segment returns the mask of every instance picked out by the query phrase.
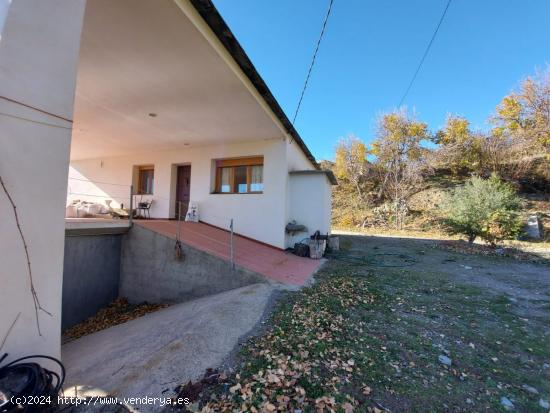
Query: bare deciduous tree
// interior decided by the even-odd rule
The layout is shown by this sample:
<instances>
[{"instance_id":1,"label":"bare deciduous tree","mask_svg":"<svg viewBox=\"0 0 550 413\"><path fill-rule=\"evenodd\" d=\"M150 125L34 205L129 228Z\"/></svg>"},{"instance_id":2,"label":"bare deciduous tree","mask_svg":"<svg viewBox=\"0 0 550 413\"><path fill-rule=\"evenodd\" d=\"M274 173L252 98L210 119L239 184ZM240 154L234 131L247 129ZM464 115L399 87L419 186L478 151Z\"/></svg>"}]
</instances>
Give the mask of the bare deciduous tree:
<instances>
[{"instance_id":1,"label":"bare deciduous tree","mask_svg":"<svg viewBox=\"0 0 550 413\"><path fill-rule=\"evenodd\" d=\"M432 159L434 166L450 170L452 174L457 175L465 172L474 171L480 173L483 167L483 160L482 151L484 138L482 134L474 133L470 128L470 124L468 120L459 116L449 114L446 119L445 126L434 135L433 140L439 147L433 154Z\"/></svg>"},{"instance_id":2,"label":"bare deciduous tree","mask_svg":"<svg viewBox=\"0 0 550 413\"><path fill-rule=\"evenodd\" d=\"M505 97L498 106L495 115L492 120L495 125L494 134L498 136L504 136L514 140L521 141L529 147L533 153L543 151L546 155L550 155L550 67L532 77L527 77L520 85L519 90Z\"/></svg>"},{"instance_id":3,"label":"bare deciduous tree","mask_svg":"<svg viewBox=\"0 0 550 413\"><path fill-rule=\"evenodd\" d=\"M383 115L378 122L377 138L373 144L373 153L376 157L376 163L381 174L381 182L380 191L387 199L391 200L394 209L396 228L402 228L408 209L408 202L411 196L421 190L428 167L426 160L427 149L421 147L421 142L429 138L429 132L426 124L410 117L404 110Z\"/></svg>"},{"instance_id":4,"label":"bare deciduous tree","mask_svg":"<svg viewBox=\"0 0 550 413\"><path fill-rule=\"evenodd\" d=\"M354 188L358 196L362 202L366 202L366 191L363 186L367 178L369 170L369 163L367 160L367 147L361 140L354 136L350 136L339 141L336 149L335 162L335 168L334 172L339 179L347 180Z\"/></svg>"}]
</instances>

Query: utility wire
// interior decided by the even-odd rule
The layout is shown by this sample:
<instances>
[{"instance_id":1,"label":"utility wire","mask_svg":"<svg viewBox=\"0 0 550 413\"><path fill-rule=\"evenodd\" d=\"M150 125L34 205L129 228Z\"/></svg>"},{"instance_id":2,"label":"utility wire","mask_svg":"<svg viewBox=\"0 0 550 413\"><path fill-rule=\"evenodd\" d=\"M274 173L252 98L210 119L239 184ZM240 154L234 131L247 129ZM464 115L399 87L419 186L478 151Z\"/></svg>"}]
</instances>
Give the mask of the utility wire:
<instances>
[{"instance_id":1,"label":"utility wire","mask_svg":"<svg viewBox=\"0 0 550 413\"><path fill-rule=\"evenodd\" d=\"M0 99L28 108L47 115L53 117L66 121L70 123L74 123L73 122L72 120L56 114L47 111L28 104L19 101L14 99L3 96L0 95Z\"/></svg>"},{"instance_id":2,"label":"utility wire","mask_svg":"<svg viewBox=\"0 0 550 413\"><path fill-rule=\"evenodd\" d=\"M48 126L63 129L72 130L72 127L67 127L51 123L39 121L23 117L10 114L2 112L0 112L0 116L4 116L12 118L29 122Z\"/></svg>"},{"instance_id":3,"label":"utility wire","mask_svg":"<svg viewBox=\"0 0 550 413\"><path fill-rule=\"evenodd\" d=\"M447 4L432 36L430 42L429 42L421 60L420 61L418 66L408 86L399 103L399 107L402 105L411 89L422 66L436 37L442 23L451 4L452 0L448 0Z\"/></svg>"},{"instance_id":4,"label":"utility wire","mask_svg":"<svg viewBox=\"0 0 550 413\"><path fill-rule=\"evenodd\" d=\"M79 181L96 184L103 184L117 186L128 187L128 188L132 185L128 184L124 184L105 182L78 178L69 176L68 179Z\"/></svg>"},{"instance_id":5,"label":"utility wire","mask_svg":"<svg viewBox=\"0 0 550 413\"><path fill-rule=\"evenodd\" d=\"M126 200L131 198L129 196L121 195L101 195L86 193L77 192L73 192L69 189L68 195L77 195L94 197L111 199L113 198L122 199Z\"/></svg>"},{"instance_id":6,"label":"utility wire","mask_svg":"<svg viewBox=\"0 0 550 413\"><path fill-rule=\"evenodd\" d=\"M301 106L302 101L304 97L312 71L323 36L330 16L334 0L330 0L329 6L323 23L321 32L317 42L316 46L309 69L306 78L300 97L293 119L292 124L294 125Z\"/></svg>"}]
</instances>

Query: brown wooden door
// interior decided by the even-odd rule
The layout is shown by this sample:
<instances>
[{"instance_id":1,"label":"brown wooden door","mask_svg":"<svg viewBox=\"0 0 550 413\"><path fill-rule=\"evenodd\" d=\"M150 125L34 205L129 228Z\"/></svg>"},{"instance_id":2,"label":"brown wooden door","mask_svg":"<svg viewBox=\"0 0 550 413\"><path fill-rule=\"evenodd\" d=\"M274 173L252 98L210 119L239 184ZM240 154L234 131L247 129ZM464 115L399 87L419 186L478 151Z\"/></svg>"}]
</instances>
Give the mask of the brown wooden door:
<instances>
[{"instance_id":1,"label":"brown wooden door","mask_svg":"<svg viewBox=\"0 0 550 413\"><path fill-rule=\"evenodd\" d=\"M176 219L180 218L183 220L187 211L189 205L190 195L190 189L191 167L190 165L183 165L177 167L177 173L176 196Z\"/></svg>"}]
</instances>

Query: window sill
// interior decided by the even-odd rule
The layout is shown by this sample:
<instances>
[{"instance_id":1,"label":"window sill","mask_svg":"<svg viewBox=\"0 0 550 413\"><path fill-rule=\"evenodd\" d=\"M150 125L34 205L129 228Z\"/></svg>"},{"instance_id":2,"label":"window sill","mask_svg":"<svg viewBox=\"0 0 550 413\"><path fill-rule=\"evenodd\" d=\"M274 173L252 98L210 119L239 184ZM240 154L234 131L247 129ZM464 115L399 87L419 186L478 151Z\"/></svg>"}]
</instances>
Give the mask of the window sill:
<instances>
[{"instance_id":1,"label":"window sill","mask_svg":"<svg viewBox=\"0 0 550 413\"><path fill-rule=\"evenodd\" d=\"M243 193L227 192L210 192L211 195L254 195L263 194L263 191L258 191L256 192L247 192Z\"/></svg>"}]
</instances>

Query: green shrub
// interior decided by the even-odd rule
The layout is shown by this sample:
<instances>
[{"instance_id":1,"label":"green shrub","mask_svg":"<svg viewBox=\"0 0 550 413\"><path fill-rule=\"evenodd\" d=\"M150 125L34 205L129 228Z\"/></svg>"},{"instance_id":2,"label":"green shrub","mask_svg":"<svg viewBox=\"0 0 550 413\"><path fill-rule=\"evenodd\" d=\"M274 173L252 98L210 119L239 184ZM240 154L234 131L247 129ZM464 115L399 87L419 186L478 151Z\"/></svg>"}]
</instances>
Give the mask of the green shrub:
<instances>
[{"instance_id":1,"label":"green shrub","mask_svg":"<svg viewBox=\"0 0 550 413\"><path fill-rule=\"evenodd\" d=\"M442 210L444 218L443 222L449 232L453 234L462 234L468 236L468 242L472 243L476 237L480 237L492 245L505 239L513 238L520 233L522 225L518 211L521 207L521 202L515 191L510 185L503 182L495 175L488 179L483 179L479 177L474 177L468 180L464 185L453 190L443 203Z\"/></svg>"}]
</instances>

